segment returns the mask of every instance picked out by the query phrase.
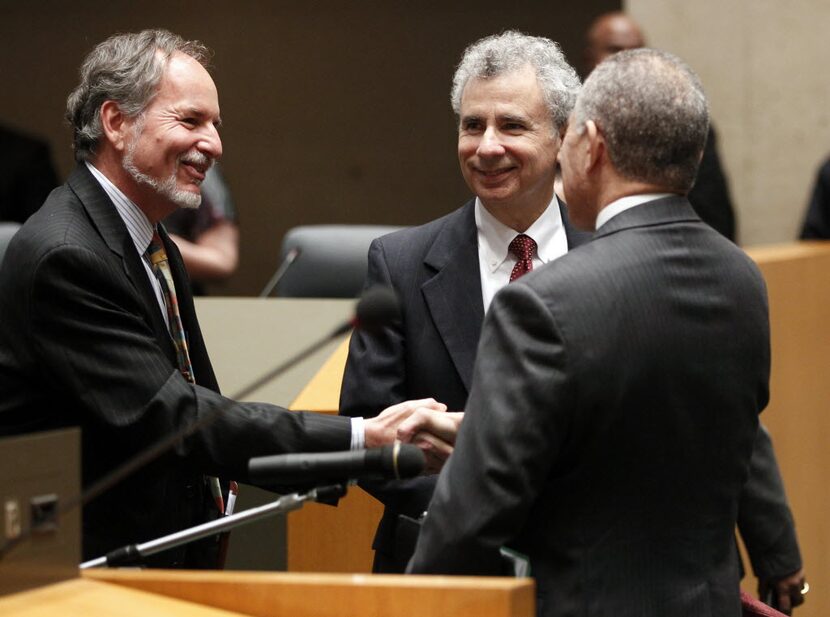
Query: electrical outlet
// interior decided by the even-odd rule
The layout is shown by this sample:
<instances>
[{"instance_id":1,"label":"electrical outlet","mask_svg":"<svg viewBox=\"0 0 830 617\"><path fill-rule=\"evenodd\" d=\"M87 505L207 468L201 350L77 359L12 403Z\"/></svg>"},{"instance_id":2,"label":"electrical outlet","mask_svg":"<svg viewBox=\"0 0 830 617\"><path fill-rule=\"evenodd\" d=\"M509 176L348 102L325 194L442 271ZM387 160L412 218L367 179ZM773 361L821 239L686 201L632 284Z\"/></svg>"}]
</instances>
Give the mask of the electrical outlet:
<instances>
[{"instance_id":1,"label":"electrical outlet","mask_svg":"<svg viewBox=\"0 0 830 617\"><path fill-rule=\"evenodd\" d=\"M53 532L57 529L58 505L58 498L56 494L46 494L33 497L30 502L31 516L31 527L34 532L39 533Z\"/></svg>"}]
</instances>

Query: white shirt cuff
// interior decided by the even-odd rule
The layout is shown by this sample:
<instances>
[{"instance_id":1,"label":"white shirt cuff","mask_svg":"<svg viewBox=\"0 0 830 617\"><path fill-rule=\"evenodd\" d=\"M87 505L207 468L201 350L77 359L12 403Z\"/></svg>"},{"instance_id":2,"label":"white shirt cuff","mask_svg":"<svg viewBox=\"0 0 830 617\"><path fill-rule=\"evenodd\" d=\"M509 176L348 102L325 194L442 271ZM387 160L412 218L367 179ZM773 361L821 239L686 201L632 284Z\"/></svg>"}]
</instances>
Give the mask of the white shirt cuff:
<instances>
[{"instance_id":1,"label":"white shirt cuff","mask_svg":"<svg viewBox=\"0 0 830 617\"><path fill-rule=\"evenodd\" d=\"M363 417L351 417L351 439L350 450L362 450L365 446L365 423Z\"/></svg>"}]
</instances>

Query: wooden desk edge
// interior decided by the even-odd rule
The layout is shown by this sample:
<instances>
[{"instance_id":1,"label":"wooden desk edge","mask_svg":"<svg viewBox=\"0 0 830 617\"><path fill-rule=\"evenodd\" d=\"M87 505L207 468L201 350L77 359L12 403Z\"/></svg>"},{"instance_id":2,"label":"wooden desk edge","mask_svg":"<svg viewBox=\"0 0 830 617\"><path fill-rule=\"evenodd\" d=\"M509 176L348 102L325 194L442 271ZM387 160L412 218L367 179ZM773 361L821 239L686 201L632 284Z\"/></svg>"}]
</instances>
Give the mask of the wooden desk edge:
<instances>
[{"instance_id":1,"label":"wooden desk edge","mask_svg":"<svg viewBox=\"0 0 830 617\"><path fill-rule=\"evenodd\" d=\"M362 617L366 616L409 617L415 606L426 617L437 617L451 614L460 617L535 617L535 584L533 580L489 577L420 576L307 573L173 571L158 570L124 571L100 570L83 572L84 578L114 584L228 610L232 610L260 617L282 617L289 615L300 617Z\"/></svg>"}]
</instances>

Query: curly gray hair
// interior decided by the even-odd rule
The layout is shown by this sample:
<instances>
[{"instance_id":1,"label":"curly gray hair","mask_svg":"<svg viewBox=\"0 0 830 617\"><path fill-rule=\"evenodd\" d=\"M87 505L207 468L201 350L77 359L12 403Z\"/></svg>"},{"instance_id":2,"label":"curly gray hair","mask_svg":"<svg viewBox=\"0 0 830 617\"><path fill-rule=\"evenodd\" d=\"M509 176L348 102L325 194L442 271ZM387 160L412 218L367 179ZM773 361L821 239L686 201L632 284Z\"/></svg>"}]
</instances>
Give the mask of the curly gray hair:
<instances>
[{"instance_id":1,"label":"curly gray hair","mask_svg":"<svg viewBox=\"0 0 830 617\"><path fill-rule=\"evenodd\" d=\"M558 44L547 38L531 36L513 30L483 38L467 47L453 78L451 101L454 112L460 114L461 100L465 86L472 79L487 79L531 65L535 72L555 128L559 130L565 127L574 104L580 87L580 80L575 70L567 62Z\"/></svg>"},{"instance_id":2,"label":"curly gray hair","mask_svg":"<svg viewBox=\"0 0 830 617\"><path fill-rule=\"evenodd\" d=\"M599 64L587 79L577 100L572 120L572 129L582 133L588 120L594 120L608 144L609 157L616 170L627 178L652 184L683 193L687 192L693 185L708 132L709 120L707 101L698 77L682 60L670 53L652 49L637 49L617 53Z\"/></svg>"},{"instance_id":3,"label":"curly gray hair","mask_svg":"<svg viewBox=\"0 0 830 617\"><path fill-rule=\"evenodd\" d=\"M177 35L163 29L155 29L132 33L117 34L100 43L88 54L80 68L80 83L67 98L66 117L73 130L73 147L77 161L89 160L94 155L96 147L103 133L100 117L100 106L107 100L114 100L127 117L137 117L142 113L155 95L169 59L174 52L181 52L193 58L207 68L211 53L207 47L197 41L187 41Z\"/></svg>"}]
</instances>

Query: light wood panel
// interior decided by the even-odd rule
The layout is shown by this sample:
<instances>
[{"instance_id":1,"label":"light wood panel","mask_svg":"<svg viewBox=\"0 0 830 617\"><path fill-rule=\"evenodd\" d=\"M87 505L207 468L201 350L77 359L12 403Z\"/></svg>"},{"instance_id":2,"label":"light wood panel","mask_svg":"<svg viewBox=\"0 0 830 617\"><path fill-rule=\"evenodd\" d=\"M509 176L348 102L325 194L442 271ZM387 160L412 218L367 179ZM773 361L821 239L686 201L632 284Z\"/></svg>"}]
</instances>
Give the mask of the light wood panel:
<instances>
[{"instance_id":1,"label":"light wood panel","mask_svg":"<svg viewBox=\"0 0 830 617\"><path fill-rule=\"evenodd\" d=\"M286 525L287 541L287 569L293 572L338 572L367 573L371 571L373 556L371 546L375 531L383 511L382 504L358 487L354 485L336 507L317 504L306 505L301 511L293 513L288 517ZM341 383L347 357L349 340L345 339L293 402L290 408L315 411L325 413L337 413Z\"/></svg>"},{"instance_id":2,"label":"light wood panel","mask_svg":"<svg viewBox=\"0 0 830 617\"><path fill-rule=\"evenodd\" d=\"M830 614L830 530L827 523L830 510L830 366L830 243L805 242L752 248L747 251L758 264L767 282L770 306L772 352L771 400L761 419L771 433L795 520L806 573L811 588L806 604L796 611L797 617L817 617ZM743 588L754 594L756 584L755 577L747 576Z\"/></svg>"},{"instance_id":3,"label":"light wood panel","mask_svg":"<svg viewBox=\"0 0 830 617\"><path fill-rule=\"evenodd\" d=\"M292 574L164 571L159 570L137 571L86 570L84 577L205 604L214 607L240 611L258 617L412 617L533 617L535 613L535 587L532 580L488 577L401 576L385 575Z\"/></svg>"},{"instance_id":4,"label":"light wood panel","mask_svg":"<svg viewBox=\"0 0 830 617\"><path fill-rule=\"evenodd\" d=\"M342 341L309 382L301 391L291 404L291 409L306 410L334 414L338 413L340 389L348 353L350 337Z\"/></svg>"},{"instance_id":5,"label":"light wood panel","mask_svg":"<svg viewBox=\"0 0 830 617\"><path fill-rule=\"evenodd\" d=\"M8 617L108 617L115 615L122 617L235 617L243 614L204 606L196 599L190 602L98 581L76 578L71 580L0 598L0 615Z\"/></svg>"}]
</instances>

